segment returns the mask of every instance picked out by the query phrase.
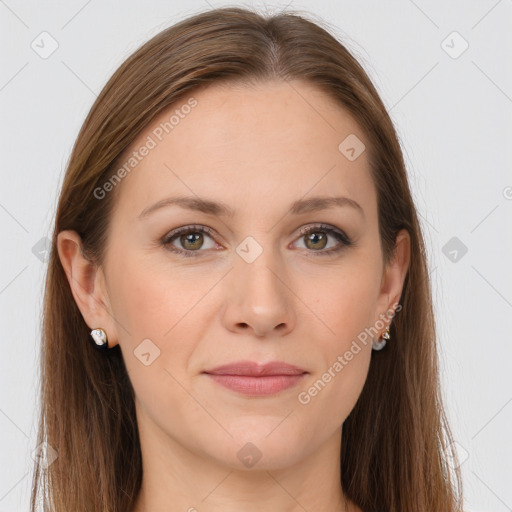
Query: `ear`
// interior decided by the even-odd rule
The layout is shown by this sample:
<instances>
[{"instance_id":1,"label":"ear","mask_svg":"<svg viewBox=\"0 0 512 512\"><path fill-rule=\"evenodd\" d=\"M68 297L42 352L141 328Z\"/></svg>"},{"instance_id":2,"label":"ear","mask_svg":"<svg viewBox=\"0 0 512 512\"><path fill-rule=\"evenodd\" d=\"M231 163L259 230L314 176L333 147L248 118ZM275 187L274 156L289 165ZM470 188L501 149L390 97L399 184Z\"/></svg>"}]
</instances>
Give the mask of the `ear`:
<instances>
[{"instance_id":1,"label":"ear","mask_svg":"<svg viewBox=\"0 0 512 512\"><path fill-rule=\"evenodd\" d=\"M410 257L410 236L407 230L403 229L397 234L395 248L393 255L388 263L384 268L377 308L380 318L385 319L386 327L391 323L392 314L395 310L400 300L405 279L409 267Z\"/></svg>"},{"instance_id":2,"label":"ear","mask_svg":"<svg viewBox=\"0 0 512 512\"><path fill-rule=\"evenodd\" d=\"M57 238L57 248L60 260L65 272L75 301L89 329L102 328L107 334L109 348L118 343L115 321L112 315L105 284L103 270L84 256L81 238L76 231L66 230L59 232Z\"/></svg>"}]
</instances>

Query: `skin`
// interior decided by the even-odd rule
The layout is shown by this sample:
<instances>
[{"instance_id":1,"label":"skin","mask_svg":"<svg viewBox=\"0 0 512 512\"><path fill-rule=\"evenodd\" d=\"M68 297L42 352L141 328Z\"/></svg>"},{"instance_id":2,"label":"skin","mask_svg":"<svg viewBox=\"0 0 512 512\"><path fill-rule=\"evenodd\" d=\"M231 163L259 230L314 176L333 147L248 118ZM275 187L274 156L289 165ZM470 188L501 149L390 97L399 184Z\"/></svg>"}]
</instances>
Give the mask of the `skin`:
<instances>
[{"instance_id":1,"label":"skin","mask_svg":"<svg viewBox=\"0 0 512 512\"><path fill-rule=\"evenodd\" d=\"M351 133L367 144L363 131L345 110L309 83L275 81L255 86L215 85L192 93L198 104L119 184L104 265L94 268L80 253L80 239L74 231L60 232L57 248L75 299L89 328L102 327L107 333L111 347L119 343L136 395L136 407L144 469L142 487L133 512L194 511L361 511L352 501L346 500L340 485L340 449L342 424L355 405L366 379L372 350L370 340L307 405L298 401L298 393L309 389L366 328L372 326L399 302L409 262L409 237L405 230L398 234L395 258L384 268L378 230L377 201L366 152L350 162L337 147ZM265 397L248 396L223 388L202 371L241 359L263 362L278 360L294 364L309 372L297 386ZM191 195L226 203L237 212L231 219L168 205L139 220L139 213L159 200L176 195ZM313 196L347 196L361 205L364 215L349 205L295 215L286 214L292 201ZM298 229L323 222L346 233L354 243L327 257L317 253L341 244L332 234L326 242L309 243ZM201 254L188 258L171 252L160 241L169 231L192 224L211 227L215 235L203 234L203 242L188 242L178 235L172 242L176 248ZM160 355L146 367L133 352L147 338L160 350ZM155 128L188 98L159 115L136 139L126 154L140 147ZM264 251L250 264L235 250L250 235ZM255 465L246 468L236 454L250 441L263 456Z\"/></svg>"}]
</instances>

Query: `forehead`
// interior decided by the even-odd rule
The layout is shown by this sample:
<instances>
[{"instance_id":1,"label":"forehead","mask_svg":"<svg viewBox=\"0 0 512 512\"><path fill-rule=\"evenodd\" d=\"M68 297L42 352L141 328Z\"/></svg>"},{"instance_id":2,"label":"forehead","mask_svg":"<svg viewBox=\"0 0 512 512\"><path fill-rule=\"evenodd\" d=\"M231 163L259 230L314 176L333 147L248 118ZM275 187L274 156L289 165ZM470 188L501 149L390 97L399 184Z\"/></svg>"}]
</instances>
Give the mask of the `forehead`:
<instances>
[{"instance_id":1,"label":"forehead","mask_svg":"<svg viewBox=\"0 0 512 512\"><path fill-rule=\"evenodd\" d=\"M272 205L287 205L297 199L311 195L346 195L365 205L365 211L375 208L375 193L369 172L365 136L355 120L345 109L313 85L302 81L275 81L256 85L214 84L200 90L193 91L157 115L137 137L120 159L115 170L124 166L124 177L118 188L117 210L121 210L126 218L136 217L148 204L172 195L194 195L231 204L235 212L250 214ZM346 146L355 145L356 152L363 151L356 159L347 159Z\"/></svg>"}]
</instances>

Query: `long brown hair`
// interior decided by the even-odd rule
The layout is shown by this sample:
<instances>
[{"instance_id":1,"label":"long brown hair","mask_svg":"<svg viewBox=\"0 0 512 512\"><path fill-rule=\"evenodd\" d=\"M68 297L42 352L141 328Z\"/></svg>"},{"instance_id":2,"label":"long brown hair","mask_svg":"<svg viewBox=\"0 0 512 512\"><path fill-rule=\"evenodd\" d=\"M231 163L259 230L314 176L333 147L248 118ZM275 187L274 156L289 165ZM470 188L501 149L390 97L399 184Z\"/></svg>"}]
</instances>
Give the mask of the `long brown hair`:
<instances>
[{"instance_id":1,"label":"long brown hair","mask_svg":"<svg viewBox=\"0 0 512 512\"><path fill-rule=\"evenodd\" d=\"M365 511L454 512L462 509L462 485L440 391L434 317L426 252L416 210L412 200L400 145L388 113L365 71L344 46L319 23L291 11L268 17L243 8L229 7L201 12L164 30L144 44L119 67L98 96L79 133L68 164L58 204L45 288L41 356L41 392L38 443L48 447L48 457L56 450L57 458L47 465L40 461L35 467L31 505L32 512L42 500L52 511L131 512L142 480L142 463L132 387L118 344L106 356L91 348L88 328L74 300L56 248L57 234L63 230L75 230L82 238L85 253L96 265L101 265L107 241L110 214L115 203L115 194L107 194L100 202L93 191L112 176L119 156L158 113L195 89L217 82L262 83L268 80L304 80L316 85L352 114L367 136L372 178L377 191L379 230L385 263L392 256L397 232L405 228L410 234L412 255L401 298L402 308L391 324L391 341L384 351L373 352L367 380L354 409L343 424L341 454L341 484L347 496Z\"/></svg>"}]
</instances>

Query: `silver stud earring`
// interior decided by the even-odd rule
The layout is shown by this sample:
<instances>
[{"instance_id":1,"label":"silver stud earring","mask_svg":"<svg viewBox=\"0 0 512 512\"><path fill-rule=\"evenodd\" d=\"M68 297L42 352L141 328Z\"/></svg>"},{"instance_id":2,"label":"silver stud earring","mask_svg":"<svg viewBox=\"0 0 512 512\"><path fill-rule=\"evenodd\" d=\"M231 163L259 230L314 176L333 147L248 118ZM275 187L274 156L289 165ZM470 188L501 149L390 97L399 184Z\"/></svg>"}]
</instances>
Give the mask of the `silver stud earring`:
<instances>
[{"instance_id":1,"label":"silver stud earring","mask_svg":"<svg viewBox=\"0 0 512 512\"><path fill-rule=\"evenodd\" d=\"M100 328L97 328L90 331L90 335L96 347L100 348L101 349L108 349L108 341L107 336L105 330L104 330Z\"/></svg>"},{"instance_id":2,"label":"silver stud earring","mask_svg":"<svg viewBox=\"0 0 512 512\"><path fill-rule=\"evenodd\" d=\"M390 339L389 327L389 325L383 333L379 341L373 341L372 344L372 349L377 351L382 350L385 346L388 340Z\"/></svg>"}]
</instances>

